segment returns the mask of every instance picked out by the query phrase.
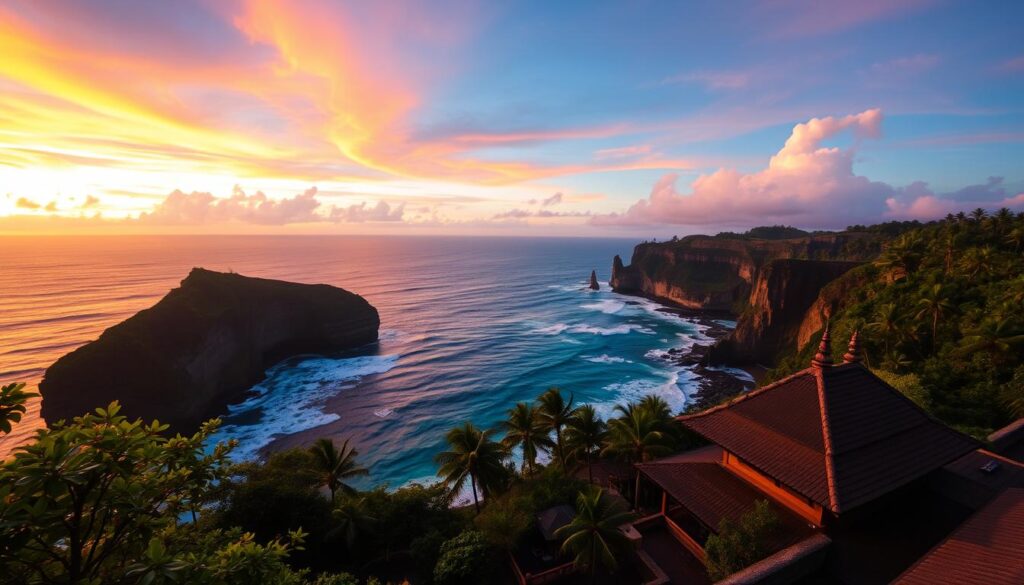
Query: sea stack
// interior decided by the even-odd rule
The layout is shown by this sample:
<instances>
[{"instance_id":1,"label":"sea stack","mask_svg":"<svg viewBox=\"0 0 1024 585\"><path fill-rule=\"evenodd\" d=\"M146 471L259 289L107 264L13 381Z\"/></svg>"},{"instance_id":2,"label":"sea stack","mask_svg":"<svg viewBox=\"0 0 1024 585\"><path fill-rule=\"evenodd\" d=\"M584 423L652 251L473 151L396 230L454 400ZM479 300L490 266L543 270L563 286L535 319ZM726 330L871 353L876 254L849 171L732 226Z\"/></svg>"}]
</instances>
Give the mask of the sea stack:
<instances>
[{"instance_id":1,"label":"sea stack","mask_svg":"<svg viewBox=\"0 0 1024 585\"><path fill-rule=\"evenodd\" d=\"M182 282L155 305L106 330L97 339L62 357L47 370L40 385L43 417L50 422L69 419L118 399L125 415L168 423L173 431L192 432L205 420L222 413L227 405L240 399L248 389L263 379L266 368L285 358L306 353L329 353L355 348L378 340L379 317L376 309L360 296L333 286L304 284L256 278L195 268Z\"/></svg>"},{"instance_id":2,"label":"sea stack","mask_svg":"<svg viewBox=\"0 0 1024 585\"><path fill-rule=\"evenodd\" d=\"M596 270L592 270L590 277L590 281L589 288L595 291L600 290L600 286L597 279L596 274Z\"/></svg>"}]
</instances>

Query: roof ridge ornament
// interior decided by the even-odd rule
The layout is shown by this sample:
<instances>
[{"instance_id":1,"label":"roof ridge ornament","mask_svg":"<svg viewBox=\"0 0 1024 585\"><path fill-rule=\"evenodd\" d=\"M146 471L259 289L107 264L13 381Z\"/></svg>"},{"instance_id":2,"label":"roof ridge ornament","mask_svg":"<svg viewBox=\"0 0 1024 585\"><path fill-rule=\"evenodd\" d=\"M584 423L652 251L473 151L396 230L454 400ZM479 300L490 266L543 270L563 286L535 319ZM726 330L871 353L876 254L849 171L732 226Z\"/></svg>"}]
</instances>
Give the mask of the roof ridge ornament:
<instances>
[{"instance_id":1,"label":"roof ridge ornament","mask_svg":"<svg viewBox=\"0 0 1024 585\"><path fill-rule=\"evenodd\" d=\"M850 363L860 363L862 360L862 355L859 340L859 330L855 329L851 336L848 347L848 351L843 357L843 363L849 364Z\"/></svg>"},{"instance_id":2,"label":"roof ridge ornament","mask_svg":"<svg viewBox=\"0 0 1024 585\"><path fill-rule=\"evenodd\" d=\"M827 321L818 348L818 350L811 362L811 366L818 368L831 367L833 364L830 340L830 321Z\"/></svg>"}]
</instances>

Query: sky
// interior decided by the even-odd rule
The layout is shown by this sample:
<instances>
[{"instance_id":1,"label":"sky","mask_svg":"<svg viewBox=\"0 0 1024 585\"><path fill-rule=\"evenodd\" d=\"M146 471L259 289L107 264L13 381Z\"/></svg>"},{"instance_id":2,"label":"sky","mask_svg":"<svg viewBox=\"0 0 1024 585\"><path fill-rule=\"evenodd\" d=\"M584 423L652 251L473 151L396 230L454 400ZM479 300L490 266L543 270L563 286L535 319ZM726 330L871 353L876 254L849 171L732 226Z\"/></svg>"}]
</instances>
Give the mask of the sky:
<instances>
[{"instance_id":1,"label":"sky","mask_svg":"<svg viewBox=\"0 0 1024 585\"><path fill-rule=\"evenodd\" d=\"M271 234L414 234L662 237L781 224L822 230L899 219L930 219L973 207L1024 209L1024 1L842 0L560 2L267 0L6 0L0 4L0 234L266 233Z\"/></svg>"}]
</instances>

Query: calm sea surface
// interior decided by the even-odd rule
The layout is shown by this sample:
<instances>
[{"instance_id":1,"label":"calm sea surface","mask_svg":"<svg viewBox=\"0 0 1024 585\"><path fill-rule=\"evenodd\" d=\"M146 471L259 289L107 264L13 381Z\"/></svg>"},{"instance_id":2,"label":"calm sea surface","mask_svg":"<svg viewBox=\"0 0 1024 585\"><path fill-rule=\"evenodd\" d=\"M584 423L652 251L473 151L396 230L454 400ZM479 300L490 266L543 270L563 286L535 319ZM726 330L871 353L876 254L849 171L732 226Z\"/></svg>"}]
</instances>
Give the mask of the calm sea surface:
<instances>
[{"instance_id":1,"label":"calm sea surface","mask_svg":"<svg viewBox=\"0 0 1024 585\"><path fill-rule=\"evenodd\" d=\"M657 392L679 410L696 388L696 376L666 361L665 350L703 339L700 326L663 311L654 302L609 292L606 284L613 254L628 258L634 242L625 240L573 239L342 237L257 237L178 237L0 238L0 382L38 383L45 368L62 355L95 338L108 327L157 302L195 266L262 277L337 285L362 295L381 312L381 342L343 356L295 358L272 368L254 396L231 409L220 435L240 438L239 457L255 456L261 449L308 443L320 436L353 439L372 475L366 482L397 485L434 476L433 455L442 449L444 431L468 419L485 428L495 425L516 401L529 400L554 384L608 414L615 403ZM37 404L12 436L0 440L0 457L41 424ZM600 292L587 291L584 284L595 267L603 286Z\"/></svg>"}]
</instances>

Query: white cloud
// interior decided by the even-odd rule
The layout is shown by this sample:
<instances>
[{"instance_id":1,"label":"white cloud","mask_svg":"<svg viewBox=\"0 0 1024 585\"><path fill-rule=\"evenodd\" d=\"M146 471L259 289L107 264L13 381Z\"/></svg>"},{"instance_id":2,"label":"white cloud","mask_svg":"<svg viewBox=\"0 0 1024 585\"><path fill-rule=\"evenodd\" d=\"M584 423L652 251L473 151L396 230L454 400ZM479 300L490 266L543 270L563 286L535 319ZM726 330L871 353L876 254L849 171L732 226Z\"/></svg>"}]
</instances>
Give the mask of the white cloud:
<instances>
[{"instance_id":1,"label":"white cloud","mask_svg":"<svg viewBox=\"0 0 1024 585\"><path fill-rule=\"evenodd\" d=\"M375 206L368 207L366 202L345 207L333 207L329 218L334 221L341 221L353 223L372 222L399 222L403 220L405 203L393 207L384 201L379 201Z\"/></svg>"},{"instance_id":2,"label":"white cloud","mask_svg":"<svg viewBox=\"0 0 1024 585\"><path fill-rule=\"evenodd\" d=\"M664 175L654 186L648 198L638 201L624 212L594 216L590 222L597 225L708 225L738 227L782 222L812 228L839 228L856 223L872 223L889 218L933 218L955 210L973 207L994 208L1004 206L1015 208L1024 207L1024 194L1009 198L1000 186L1002 179L994 178L987 183L940 195L931 192L922 181L900 189L856 174L853 169L856 147L862 139L880 137L883 116L879 109L870 109L852 116L818 118L796 125L782 148L770 159L767 168L750 174L724 168L694 179L690 193L683 194L676 190L677 174ZM856 139L853 146L845 148L821 146L823 142L845 132L851 132Z\"/></svg>"}]
</instances>

